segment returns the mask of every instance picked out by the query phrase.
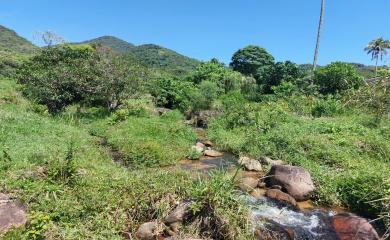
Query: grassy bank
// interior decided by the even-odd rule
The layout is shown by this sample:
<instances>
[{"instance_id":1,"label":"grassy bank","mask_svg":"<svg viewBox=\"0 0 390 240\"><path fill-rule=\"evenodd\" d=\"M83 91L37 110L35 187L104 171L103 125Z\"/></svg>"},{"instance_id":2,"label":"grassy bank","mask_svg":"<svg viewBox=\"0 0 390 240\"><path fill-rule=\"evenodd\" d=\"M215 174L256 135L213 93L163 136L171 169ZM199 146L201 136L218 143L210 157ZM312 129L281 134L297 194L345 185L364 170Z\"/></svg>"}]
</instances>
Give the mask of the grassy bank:
<instances>
[{"instance_id":1,"label":"grassy bank","mask_svg":"<svg viewBox=\"0 0 390 240\"><path fill-rule=\"evenodd\" d=\"M390 120L386 117L379 126L375 126L374 116L359 109L342 107L340 102L299 97L286 100L271 101L258 104L251 103L226 106L226 112L210 125L209 136L222 148L240 154L248 154L256 158L267 156L277 159L281 159L290 164L301 166L309 170L313 177L317 186L316 197L317 201L322 204L346 206L352 210L365 216L375 218L389 211L388 206L389 191L390 183L388 172L390 168ZM332 110L327 112L321 117L315 117L320 105Z\"/></svg>"}]
</instances>

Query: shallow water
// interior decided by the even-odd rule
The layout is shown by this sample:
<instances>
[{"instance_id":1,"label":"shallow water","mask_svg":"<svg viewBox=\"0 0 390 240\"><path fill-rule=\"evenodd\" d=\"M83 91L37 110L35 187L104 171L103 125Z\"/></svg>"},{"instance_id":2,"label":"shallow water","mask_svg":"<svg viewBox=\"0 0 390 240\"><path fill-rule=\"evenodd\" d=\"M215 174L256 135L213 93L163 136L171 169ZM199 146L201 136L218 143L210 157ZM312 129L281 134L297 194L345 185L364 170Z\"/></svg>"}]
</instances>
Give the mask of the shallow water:
<instances>
[{"instance_id":1,"label":"shallow water","mask_svg":"<svg viewBox=\"0 0 390 240\"><path fill-rule=\"evenodd\" d=\"M203 172L208 172L212 170L225 170L234 169L237 161L235 156L232 154L228 153L224 153L223 156L219 157L202 157L201 159L197 160L193 160L185 159L179 162L179 164L183 169L187 170Z\"/></svg>"},{"instance_id":2,"label":"shallow water","mask_svg":"<svg viewBox=\"0 0 390 240\"><path fill-rule=\"evenodd\" d=\"M252 221L254 230L258 228L269 228L269 224L276 223L284 229L292 231L295 239L337 239L331 225L331 217L335 215L336 212L317 209L310 211L301 211L297 208L282 204L265 197L259 199L249 196L242 196L247 204L251 207Z\"/></svg>"}]
</instances>

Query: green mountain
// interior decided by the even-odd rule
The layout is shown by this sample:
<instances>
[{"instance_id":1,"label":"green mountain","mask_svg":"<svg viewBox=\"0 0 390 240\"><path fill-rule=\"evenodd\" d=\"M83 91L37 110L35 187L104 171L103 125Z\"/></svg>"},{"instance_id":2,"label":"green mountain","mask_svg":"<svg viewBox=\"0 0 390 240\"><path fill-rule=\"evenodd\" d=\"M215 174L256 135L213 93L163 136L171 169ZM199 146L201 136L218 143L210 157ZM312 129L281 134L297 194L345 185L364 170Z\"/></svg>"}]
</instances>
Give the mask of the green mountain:
<instances>
[{"instance_id":1,"label":"green mountain","mask_svg":"<svg viewBox=\"0 0 390 240\"><path fill-rule=\"evenodd\" d=\"M98 38L74 44L101 44L112 49L117 52L126 55L132 55L136 59L147 66L158 69L177 74L184 74L190 71L196 67L200 63L198 60L184 56L172 50L156 45L152 44L148 44L137 46L115 37L109 36L104 36Z\"/></svg>"},{"instance_id":2,"label":"green mountain","mask_svg":"<svg viewBox=\"0 0 390 240\"><path fill-rule=\"evenodd\" d=\"M35 52L39 48L24 38L20 36L14 31L1 25L0 26L0 54L2 55L19 54L31 54Z\"/></svg>"},{"instance_id":3,"label":"green mountain","mask_svg":"<svg viewBox=\"0 0 390 240\"><path fill-rule=\"evenodd\" d=\"M103 36L101 37L82 42L73 44L101 44L104 46L108 47L113 50L119 53L124 54L130 53L132 51L131 50L136 46L123 40L112 36Z\"/></svg>"}]
</instances>

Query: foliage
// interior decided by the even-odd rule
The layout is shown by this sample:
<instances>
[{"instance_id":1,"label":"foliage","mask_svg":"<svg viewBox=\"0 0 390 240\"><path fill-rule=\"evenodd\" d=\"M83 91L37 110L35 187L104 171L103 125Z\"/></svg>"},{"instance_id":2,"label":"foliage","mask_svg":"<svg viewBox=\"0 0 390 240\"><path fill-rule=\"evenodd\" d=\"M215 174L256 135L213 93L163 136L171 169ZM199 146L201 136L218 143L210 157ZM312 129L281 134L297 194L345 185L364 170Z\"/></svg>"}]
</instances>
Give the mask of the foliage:
<instances>
[{"instance_id":1,"label":"foliage","mask_svg":"<svg viewBox=\"0 0 390 240\"><path fill-rule=\"evenodd\" d=\"M315 117L333 116L338 113L342 112L341 104L335 99L329 96L325 98L320 98L315 100L313 105L311 108L311 114L314 118Z\"/></svg>"},{"instance_id":2,"label":"foliage","mask_svg":"<svg viewBox=\"0 0 390 240\"><path fill-rule=\"evenodd\" d=\"M310 171L317 187L316 196L317 201L323 204L347 206L364 216L377 217L385 208L385 202L373 200L389 198L386 192L388 188L388 173L390 154L388 117L384 118L382 123L375 128L366 124L373 117L369 113L365 113L361 107L339 112L340 106L335 99L328 99L320 100L315 98L299 96L286 99L280 99L275 102L249 103L230 108L209 125L208 135L220 148L239 154L247 154L256 158L266 156L276 159L281 159L287 163L304 167ZM321 116L325 113L329 117L323 118L309 118L313 109L320 109Z\"/></svg>"},{"instance_id":3,"label":"foliage","mask_svg":"<svg viewBox=\"0 0 390 240\"><path fill-rule=\"evenodd\" d=\"M383 60L383 56L387 55L387 52L390 48L390 41L383 38L378 38L373 40L365 47L367 48L363 49L368 53L366 54L371 54L372 58L372 60L376 59L376 68L378 64L378 59Z\"/></svg>"},{"instance_id":4,"label":"foliage","mask_svg":"<svg viewBox=\"0 0 390 240\"><path fill-rule=\"evenodd\" d=\"M117 58L105 49L82 46L73 47L68 45L60 45L53 47L47 47L38 54L22 65L18 77L20 83L24 84L24 92L27 97L40 104L46 105L50 113L57 113L63 110L67 106L71 104L78 103L102 105L110 109L115 109L120 103L124 97L132 93L139 87L137 74L131 72L127 75L129 70L138 69L135 67L129 69L126 63Z\"/></svg>"},{"instance_id":5,"label":"foliage","mask_svg":"<svg viewBox=\"0 0 390 240\"><path fill-rule=\"evenodd\" d=\"M264 74L268 67L274 63L274 59L272 55L268 53L265 49L257 46L250 45L239 50L233 54L232 59L230 65L234 70L239 72L245 75L249 75L254 76L258 80Z\"/></svg>"},{"instance_id":6,"label":"foliage","mask_svg":"<svg viewBox=\"0 0 390 240\"><path fill-rule=\"evenodd\" d=\"M285 61L287 62L278 62L272 65L262 78L260 84L264 85L263 86L263 89L265 93L271 93L273 92L272 87L280 85L283 82L289 82L294 83L298 78L302 78L303 77L303 73L302 73L297 65L289 61Z\"/></svg>"},{"instance_id":7,"label":"foliage","mask_svg":"<svg viewBox=\"0 0 390 240\"><path fill-rule=\"evenodd\" d=\"M28 227L27 228L28 230L26 234L26 239L38 240L42 240L45 239L45 233L47 229L48 231L50 220L50 216L45 214L41 212L38 212L32 211L29 215Z\"/></svg>"},{"instance_id":8,"label":"foliage","mask_svg":"<svg viewBox=\"0 0 390 240\"><path fill-rule=\"evenodd\" d=\"M193 202L191 206L193 212L201 216L208 216L209 219L208 224L209 224L208 228L214 229L210 237L213 239L251 239L252 235L250 229L246 216L248 216L248 209L244 207L244 204L237 198L237 194L234 188L234 179L229 179L225 172L211 172L209 181L200 179L191 186L190 192Z\"/></svg>"},{"instance_id":9,"label":"foliage","mask_svg":"<svg viewBox=\"0 0 390 240\"><path fill-rule=\"evenodd\" d=\"M335 62L330 64L325 67L316 70L314 77L314 81L319 87L319 91L324 94L332 94L345 91L349 89L357 89L363 84L363 80L361 76L359 76L355 68L351 65L340 62Z\"/></svg>"}]
</instances>

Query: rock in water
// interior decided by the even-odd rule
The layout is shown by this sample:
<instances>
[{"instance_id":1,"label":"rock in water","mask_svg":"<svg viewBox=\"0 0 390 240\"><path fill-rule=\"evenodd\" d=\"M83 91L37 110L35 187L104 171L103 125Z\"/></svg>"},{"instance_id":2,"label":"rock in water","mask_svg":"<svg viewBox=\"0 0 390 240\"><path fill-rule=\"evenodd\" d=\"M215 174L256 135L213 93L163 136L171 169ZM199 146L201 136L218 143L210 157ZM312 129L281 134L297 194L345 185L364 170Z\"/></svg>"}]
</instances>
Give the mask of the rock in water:
<instances>
[{"instance_id":1,"label":"rock in water","mask_svg":"<svg viewBox=\"0 0 390 240\"><path fill-rule=\"evenodd\" d=\"M282 201L290 204L294 206L298 205L297 204L294 198L288 194L281 191L282 190L276 189L269 189L268 191L267 189L266 196L273 199L274 199L278 201Z\"/></svg>"},{"instance_id":2,"label":"rock in water","mask_svg":"<svg viewBox=\"0 0 390 240\"><path fill-rule=\"evenodd\" d=\"M205 150L204 153L205 156L214 157L219 157L223 156L223 153L213 150Z\"/></svg>"},{"instance_id":3,"label":"rock in water","mask_svg":"<svg viewBox=\"0 0 390 240\"><path fill-rule=\"evenodd\" d=\"M310 196L310 195L315 189L314 185L309 172L303 168L294 166L280 165L274 165L271 169L266 180L267 186L280 185L284 191L285 191L295 199L300 201L303 200L307 200Z\"/></svg>"},{"instance_id":4,"label":"rock in water","mask_svg":"<svg viewBox=\"0 0 390 240\"><path fill-rule=\"evenodd\" d=\"M284 162L281 160L274 160L268 157L263 157L262 159L262 163L265 164L273 166L276 165L284 165Z\"/></svg>"},{"instance_id":5,"label":"rock in water","mask_svg":"<svg viewBox=\"0 0 390 240\"><path fill-rule=\"evenodd\" d=\"M348 213L336 214L338 215L333 216L332 220L332 224L334 229L340 240L347 240L351 239L362 240L378 240L379 237L376 231L372 226L367 220L352 214Z\"/></svg>"},{"instance_id":6,"label":"rock in water","mask_svg":"<svg viewBox=\"0 0 390 240\"><path fill-rule=\"evenodd\" d=\"M156 222L147 222L140 225L135 235L138 240L155 240L157 235L159 235L156 233L157 227L158 227Z\"/></svg>"},{"instance_id":7,"label":"rock in water","mask_svg":"<svg viewBox=\"0 0 390 240\"><path fill-rule=\"evenodd\" d=\"M27 217L26 213L25 208L20 202L16 201L10 199L8 195L1 193L0 194L0 233L4 233L8 231L10 228L15 227L19 227L25 225L27 221Z\"/></svg>"},{"instance_id":8,"label":"rock in water","mask_svg":"<svg viewBox=\"0 0 390 240\"><path fill-rule=\"evenodd\" d=\"M248 192L250 192L254 190L257 186L259 181L258 180L258 179L251 177L243 177L238 184L238 187L242 190Z\"/></svg>"},{"instance_id":9,"label":"rock in water","mask_svg":"<svg viewBox=\"0 0 390 240\"><path fill-rule=\"evenodd\" d=\"M259 161L252 159L248 157L242 156L244 157L240 157L239 161L239 165L240 164L244 166L246 170L253 171L258 171L258 172L262 171L262 167Z\"/></svg>"}]
</instances>

